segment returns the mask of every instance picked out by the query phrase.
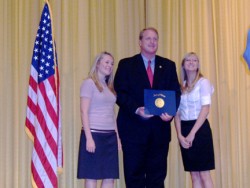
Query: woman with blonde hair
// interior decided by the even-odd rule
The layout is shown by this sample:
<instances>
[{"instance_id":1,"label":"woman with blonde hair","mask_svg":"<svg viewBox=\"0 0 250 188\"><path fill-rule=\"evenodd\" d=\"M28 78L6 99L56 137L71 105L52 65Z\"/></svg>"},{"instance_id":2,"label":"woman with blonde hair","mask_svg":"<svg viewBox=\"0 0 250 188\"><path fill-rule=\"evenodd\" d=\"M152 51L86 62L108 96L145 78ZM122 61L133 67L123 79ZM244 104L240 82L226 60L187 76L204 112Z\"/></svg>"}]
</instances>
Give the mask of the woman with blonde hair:
<instances>
[{"instance_id":1,"label":"woman with blonde hair","mask_svg":"<svg viewBox=\"0 0 250 188\"><path fill-rule=\"evenodd\" d=\"M212 134L209 122L207 119L209 113L211 102L211 96L213 92L213 87L208 79L204 78L200 71L199 60L198 56L193 52L190 53L186 54L182 61L181 68L181 84L182 92L180 105L178 109L177 113L174 119L178 138L180 145L184 168L185 171L189 171L191 175L192 183L193 188L213 188L213 184L212 179L209 171L215 169L214 152L213 145Z\"/></svg>"},{"instance_id":2,"label":"woman with blonde hair","mask_svg":"<svg viewBox=\"0 0 250 188\"><path fill-rule=\"evenodd\" d=\"M120 141L117 130L114 108L116 100L116 94L113 87L113 74L114 58L109 52L101 52L96 58L92 66L88 77L83 82L80 89L80 103L82 127L79 150L77 179L85 179L85 188L97 188L97 180L102 180L101 188L114 188L114 180L119 178L118 159L118 146L120 149Z\"/></svg>"}]
</instances>

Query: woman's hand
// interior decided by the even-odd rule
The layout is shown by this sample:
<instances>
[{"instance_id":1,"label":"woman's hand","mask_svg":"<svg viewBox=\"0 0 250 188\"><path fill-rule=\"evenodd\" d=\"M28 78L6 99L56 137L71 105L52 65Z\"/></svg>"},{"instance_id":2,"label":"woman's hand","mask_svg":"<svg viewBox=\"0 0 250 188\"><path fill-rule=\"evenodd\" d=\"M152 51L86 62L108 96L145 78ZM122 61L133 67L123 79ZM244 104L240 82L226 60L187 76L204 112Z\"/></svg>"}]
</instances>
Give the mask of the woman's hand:
<instances>
[{"instance_id":1,"label":"woman's hand","mask_svg":"<svg viewBox=\"0 0 250 188\"><path fill-rule=\"evenodd\" d=\"M190 148L190 144L189 143L186 139L186 138L181 135L179 135L178 138L179 142L183 148L187 149Z\"/></svg>"},{"instance_id":2,"label":"woman's hand","mask_svg":"<svg viewBox=\"0 0 250 188\"><path fill-rule=\"evenodd\" d=\"M96 148L94 140L91 138L92 139L87 139L86 144L86 150L91 153L94 153Z\"/></svg>"},{"instance_id":3,"label":"woman's hand","mask_svg":"<svg viewBox=\"0 0 250 188\"><path fill-rule=\"evenodd\" d=\"M195 138L195 134L193 132L192 134L192 130L185 139L187 143L188 142L191 148L194 138Z\"/></svg>"}]
</instances>

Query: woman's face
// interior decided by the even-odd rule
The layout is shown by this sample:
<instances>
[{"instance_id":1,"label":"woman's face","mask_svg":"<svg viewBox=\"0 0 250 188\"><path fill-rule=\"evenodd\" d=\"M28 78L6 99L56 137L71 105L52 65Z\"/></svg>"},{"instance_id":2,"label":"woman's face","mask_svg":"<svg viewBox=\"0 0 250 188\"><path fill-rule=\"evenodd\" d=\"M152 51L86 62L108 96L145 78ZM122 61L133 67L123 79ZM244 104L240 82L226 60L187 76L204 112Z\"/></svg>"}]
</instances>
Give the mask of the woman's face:
<instances>
[{"instance_id":1,"label":"woman's face","mask_svg":"<svg viewBox=\"0 0 250 188\"><path fill-rule=\"evenodd\" d=\"M188 56L185 60L183 69L187 71L188 72L193 71L197 71L199 67L199 61L197 57L198 56L196 56L192 54L193 55Z\"/></svg>"},{"instance_id":2,"label":"woman's face","mask_svg":"<svg viewBox=\"0 0 250 188\"><path fill-rule=\"evenodd\" d=\"M102 59L100 61L97 65L97 70L99 74L104 76L108 76L112 73L114 64L114 62L113 58L109 55L103 55Z\"/></svg>"}]
</instances>

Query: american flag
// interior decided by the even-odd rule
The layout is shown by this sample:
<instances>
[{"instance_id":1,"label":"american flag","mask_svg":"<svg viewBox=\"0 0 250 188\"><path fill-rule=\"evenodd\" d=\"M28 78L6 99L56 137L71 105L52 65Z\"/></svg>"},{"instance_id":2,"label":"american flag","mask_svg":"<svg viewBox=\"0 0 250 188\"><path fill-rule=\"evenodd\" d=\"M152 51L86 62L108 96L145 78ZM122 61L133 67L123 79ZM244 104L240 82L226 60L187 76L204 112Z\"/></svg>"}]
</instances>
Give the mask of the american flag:
<instances>
[{"instance_id":1,"label":"american flag","mask_svg":"<svg viewBox=\"0 0 250 188\"><path fill-rule=\"evenodd\" d=\"M63 161L62 156L61 120L59 92L59 78L55 44L52 33L52 23L49 4L45 3L37 33L34 46L29 81L26 118L25 128L26 132L33 142L33 148L31 165L32 185L33 187L44 188L58 188L58 171L62 170L62 165Z\"/></svg>"}]
</instances>

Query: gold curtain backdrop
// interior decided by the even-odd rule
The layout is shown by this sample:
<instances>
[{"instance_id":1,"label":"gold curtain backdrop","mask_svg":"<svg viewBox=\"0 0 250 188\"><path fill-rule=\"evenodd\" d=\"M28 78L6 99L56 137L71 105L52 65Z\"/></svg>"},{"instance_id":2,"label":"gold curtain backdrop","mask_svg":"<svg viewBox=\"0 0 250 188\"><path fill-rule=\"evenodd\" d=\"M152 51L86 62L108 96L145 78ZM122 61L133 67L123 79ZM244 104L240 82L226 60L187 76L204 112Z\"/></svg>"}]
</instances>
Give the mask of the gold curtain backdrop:
<instances>
[{"instance_id":1,"label":"gold curtain backdrop","mask_svg":"<svg viewBox=\"0 0 250 188\"><path fill-rule=\"evenodd\" d=\"M182 58L186 52L195 51L200 57L202 73L211 80L215 89L209 118L213 132L216 163L216 170L212 171L212 177L216 188L245 188L250 186L250 129L248 125L250 121L250 72L242 56L245 50L248 30L250 25L250 0L244 0L60 0L50 0L53 13L55 36L57 47L60 75L63 136L64 160L63 174L59 176L59 188L78 188L83 187L83 181L76 178L79 137L81 128L79 100L79 90L81 82L87 75L91 64L96 54L104 50L111 52L115 58L115 69L119 59L132 55L139 52L138 39L139 31L145 27L152 26L158 29L160 38L158 54L174 60L179 71ZM31 188L30 169L32 150L32 143L25 133L25 122L28 81L33 47L37 29L44 4L44 0L0 0L0 72L0 129L0 187L9 188ZM166 188L191 188L191 182L189 174L184 172L178 143L173 123L172 124L172 138L168 160L168 174L165 182ZM122 152L120 152L120 167L121 175L116 184L116 188L125 188L122 161Z\"/></svg>"}]
</instances>

